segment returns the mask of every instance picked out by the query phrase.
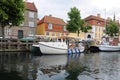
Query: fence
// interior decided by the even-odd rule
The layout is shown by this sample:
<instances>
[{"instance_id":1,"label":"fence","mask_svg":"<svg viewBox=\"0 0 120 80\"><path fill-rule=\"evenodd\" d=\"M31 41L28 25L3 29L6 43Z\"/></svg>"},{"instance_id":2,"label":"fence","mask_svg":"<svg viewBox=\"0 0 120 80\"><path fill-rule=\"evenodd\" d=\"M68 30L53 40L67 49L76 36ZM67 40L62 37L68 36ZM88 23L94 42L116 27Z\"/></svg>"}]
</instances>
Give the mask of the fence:
<instances>
[{"instance_id":1,"label":"fence","mask_svg":"<svg viewBox=\"0 0 120 80\"><path fill-rule=\"evenodd\" d=\"M0 51L29 51L33 43L38 42L35 40L26 40L12 39L0 39Z\"/></svg>"}]
</instances>

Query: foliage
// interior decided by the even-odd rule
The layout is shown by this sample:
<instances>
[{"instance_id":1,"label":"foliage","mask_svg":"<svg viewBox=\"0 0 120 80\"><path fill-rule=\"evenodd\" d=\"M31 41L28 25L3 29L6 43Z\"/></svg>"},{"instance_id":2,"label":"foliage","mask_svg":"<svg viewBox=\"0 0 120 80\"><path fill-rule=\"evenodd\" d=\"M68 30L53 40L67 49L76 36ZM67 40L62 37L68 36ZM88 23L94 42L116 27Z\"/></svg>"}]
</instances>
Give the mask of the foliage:
<instances>
[{"instance_id":1,"label":"foliage","mask_svg":"<svg viewBox=\"0 0 120 80\"><path fill-rule=\"evenodd\" d=\"M85 26L83 27L82 28L82 32L83 32L87 33L88 31L89 30L93 28L89 25L87 24L82 26Z\"/></svg>"},{"instance_id":2,"label":"foliage","mask_svg":"<svg viewBox=\"0 0 120 80\"><path fill-rule=\"evenodd\" d=\"M11 22L11 26L17 26L21 24L24 19L24 13L23 15L25 7L25 2L24 4L23 0L0 0L0 7L1 5L0 12L0 27L2 27L2 32L3 30L2 35L4 38L4 27L8 25L10 25Z\"/></svg>"},{"instance_id":3,"label":"foliage","mask_svg":"<svg viewBox=\"0 0 120 80\"><path fill-rule=\"evenodd\" d=\"M112 20L106 25L106 29L105 33L110 36L113 37L113 36L117 36L117 35L119 32L119 28L117 24L114 20Z\"/></svg>"},{"instance_id":4,"label":"foliage","mask_svg":"<svg viewBox=\"0 0 120 80\"><path fill-rule=\"evenodd\" d=\"M90 28L91 30L91 27L87 25L88 26L85 26L85 22L82 18L81 20L80 11L75 7L71 8L71 11L69 12L68 13L69 20L67 22L67 26L66 24L67 29L69 32L73 32L76 33L77 31L78 35L79 36L80 31L85 32L87 32ZM87 27L88 27L88 28L87 29Z\"/></svg>"},{"instance_id":5,"label":"foliage","mask_svg":"<svg viewBox=\"0 0 120 80\"><path fill-rule=\"evenodd\" d=\"M81 22L80 11L75 7L71 8L71 10L69 13L68 11L68 15L70 19L71 20L67 21L68 25L67 23L67 30L69 30L71 32L76 32L77 29L78 31L78 26L79 26Z\"/></svg>"}]
</instances>

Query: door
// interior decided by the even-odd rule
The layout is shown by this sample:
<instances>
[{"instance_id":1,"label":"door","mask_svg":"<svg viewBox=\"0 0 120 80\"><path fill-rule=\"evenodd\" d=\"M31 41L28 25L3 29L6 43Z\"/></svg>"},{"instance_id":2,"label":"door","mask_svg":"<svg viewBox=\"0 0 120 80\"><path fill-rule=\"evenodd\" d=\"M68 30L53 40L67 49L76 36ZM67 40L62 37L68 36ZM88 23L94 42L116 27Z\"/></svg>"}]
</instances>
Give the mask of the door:
<instances>
[{"instance_id":1,"label":"door","mask_svg":"<svg viewBox=\"0 0 120 80\"><path fill-rule=\"evenodd\" d=\"M18 39L24 38L23 37L23 30L18 30Z\"/></svg>"}]
</instances>

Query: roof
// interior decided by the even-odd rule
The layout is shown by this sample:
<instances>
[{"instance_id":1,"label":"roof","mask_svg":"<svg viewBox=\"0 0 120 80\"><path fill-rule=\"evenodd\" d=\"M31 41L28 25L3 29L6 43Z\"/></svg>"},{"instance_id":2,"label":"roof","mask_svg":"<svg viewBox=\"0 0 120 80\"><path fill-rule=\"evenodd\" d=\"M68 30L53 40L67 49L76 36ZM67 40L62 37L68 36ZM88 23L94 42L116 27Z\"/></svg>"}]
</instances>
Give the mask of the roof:
<instances>
[{"instance_id":1,"label":"roof","mask_svg":"<svg viewBox=\"0 0 120 80\"><path fill-rule=\"evenodd\" d=\"M38 25L42 23L48 23L60 25L65 25L67 24L63 21L64 20L56 17L49 16L45 16L40 20L38 21Z\"/></svg>"},{"instance_id":2,"label":"roof","mask_svg":"<svg viewBox=\"0 0 120 80\"><path fill-rule=\"evenodd\" d=\"M37 9L34 3L29 2L25 2L26 8L28 10L34 11L37 12Z\"/></svg>"},{"instance_id":3,"label":"roof","mask_svg":"<svg viewBox=\"0 0 120 80\"><path fill-rule=\"evenodd\" d=\"M91 15L87 17L83 20L87 21L92 20L96 20L103 21L104 23L105 19L97 16L96 16Z\"/></svg>"}]
</instances>

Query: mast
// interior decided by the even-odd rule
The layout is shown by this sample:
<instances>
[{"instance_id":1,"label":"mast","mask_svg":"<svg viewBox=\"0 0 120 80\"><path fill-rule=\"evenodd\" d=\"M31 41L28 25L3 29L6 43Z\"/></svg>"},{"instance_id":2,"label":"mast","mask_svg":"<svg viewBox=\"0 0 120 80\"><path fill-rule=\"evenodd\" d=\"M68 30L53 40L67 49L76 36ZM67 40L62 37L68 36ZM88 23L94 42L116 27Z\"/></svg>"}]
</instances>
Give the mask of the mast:
<instances>
[{"instance_id":1,"label":"mast","mask_svg":"<svg viewBox=\"0 0 120 80\"><path fill-rule=\"evenodd\" d=\"M106 7L105 10L105 24L104 27L105 25L104 34L106 31ZM106 34L105 33L105 35L106 35Z\"/></svg>"}]
</instances>

